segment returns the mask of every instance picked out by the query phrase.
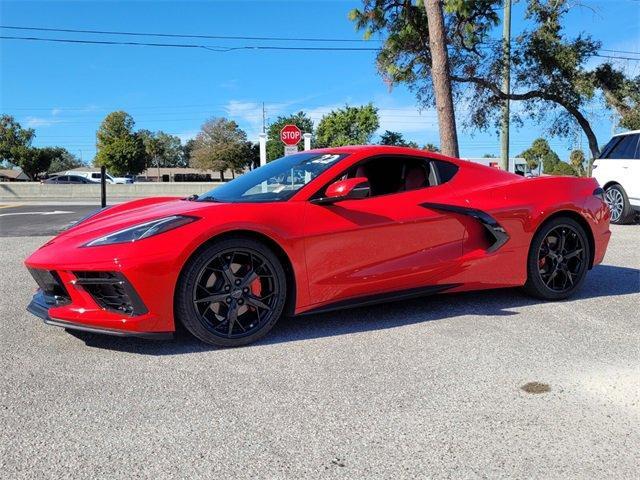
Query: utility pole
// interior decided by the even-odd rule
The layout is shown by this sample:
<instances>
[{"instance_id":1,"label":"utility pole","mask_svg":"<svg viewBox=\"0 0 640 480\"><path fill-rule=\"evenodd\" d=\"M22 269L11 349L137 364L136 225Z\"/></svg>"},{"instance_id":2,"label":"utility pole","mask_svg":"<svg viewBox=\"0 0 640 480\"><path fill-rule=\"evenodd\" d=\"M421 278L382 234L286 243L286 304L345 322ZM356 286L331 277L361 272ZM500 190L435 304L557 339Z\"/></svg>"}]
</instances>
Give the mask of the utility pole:
<instances>
[{"instance_id":1,"label":"utility pole","mask_svg":"<svg viewBox=\"0 0 640 480\"><path fill-rule=\"evenodd\" d=\"M506 95L510 95L510 44L511 22L511 0L504 0L503 31L503 75L502 90ZM501 132L501 151L500 168L506 171L509 171L509 139L510 117L510 103L509 99L504 99L502 109Z\"/></svg>"},{"instance_id":2,"label":"utility pole","mask_svg":"<svg viewBox=\"0 0 640 480\"><path fill-rule=\"evenodd\" d=\"M442 0L424 0L429 33L429 47L432 59L431 74L434 88L440 135L440 147L443 154L455 157L459 156L458 143L452 93L447 46L442 5Z\"/></svg>"}]
</instances>

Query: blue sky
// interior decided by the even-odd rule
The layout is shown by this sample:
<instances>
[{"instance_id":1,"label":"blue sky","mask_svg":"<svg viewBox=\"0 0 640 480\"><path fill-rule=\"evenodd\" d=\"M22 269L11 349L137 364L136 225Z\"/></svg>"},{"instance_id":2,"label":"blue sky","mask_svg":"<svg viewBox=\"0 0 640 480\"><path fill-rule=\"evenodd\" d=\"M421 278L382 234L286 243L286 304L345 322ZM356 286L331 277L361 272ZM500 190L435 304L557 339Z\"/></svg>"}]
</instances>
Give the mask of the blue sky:
<instances>
[{"instance_id":1,"label":"blue sky","mask_svg":"<svg viewBox=\"0 0 640 480\"><path fill-rule=\"evenodd\" d=\"M316 121L327 111L345 104L356 105L372 101L380 108L381 130L398 130L417 143L439 143L435 111L418 109L414 95L402 86L389 90L375 70L375 52L296 52L241 50L224 53L195 49L62 44L0 40L1 71L0 110L37 131L35 145L62 145L88 162L95 153L95 132L102 118L110 111L122 109L133 115L138 129L163 130L186 139L195 135L203 121L215 115L235 119L254 141L261 128L263 101L268 119L304 109ZM362 4L356 1L224 2L180 2L160 1L112 2L2 1L0 15L2 25L101 30L251 36L310 37L360 39L346 13ZM585 1L567 17L568 33L589 32L604 43L602 48L640 52L640 3L636 0ZM470 157L499 153L499 140L494 132L460 132L461 156ZM528 124L512 131L512 154L520 153L537 136L545 136L545 126ZM601 144L607 141L613 129L611 115L596 103L588 112ZM129 38L133 40L234 46L255 44L284 45L279 42ZM118 37L3 30L1 34L67 38L122 39ZM563 159L579 139L554 139L549 141ZM515 2L512 27L515 33L523 26L523 2ZM640 61L615 61L634 75L640 74ZM462 105L458 114L461 118L465 113Z\"/></svg>"}]
</instances>

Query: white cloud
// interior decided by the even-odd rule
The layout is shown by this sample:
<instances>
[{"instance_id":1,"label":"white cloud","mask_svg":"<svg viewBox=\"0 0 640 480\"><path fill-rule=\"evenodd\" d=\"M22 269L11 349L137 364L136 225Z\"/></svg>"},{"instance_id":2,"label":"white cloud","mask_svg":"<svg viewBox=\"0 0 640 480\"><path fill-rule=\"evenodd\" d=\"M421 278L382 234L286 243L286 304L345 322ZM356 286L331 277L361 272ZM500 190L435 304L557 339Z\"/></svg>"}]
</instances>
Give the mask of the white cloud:
<instances>
[{"instance_id":1,"label":"white cloud","mask_svg":"<svg viewBox=\"0 0 640 480\"><path fill-rule=\"evenodd\" d=\"M380 127L379 131L383 132L384 130L397 131L406 134L411 134L428 132L432 133L438 131L437 115L435 110L419 111L416 107L410 106L405 107L391 108L381 108L378 112L380 120Z\"/></svg>"},{"instance_id":2,"label":"white cloud","mask_svg":"<svg viewBox=\"0 0 640 480\"><path fill-rule=\"evenodd\" d=\"M408 135L420 133L437 133L438 129L436 112L433 109L421 111L415 106L393 106L389 105L378 109L378 113L380 124L377 134L380 134L386 130L395 131ZM323 116L333 110L344 107L346 103L335 103L305 111L317 126Z\"/></svg>"},{"instance_id":3,"label":"white cloud","mask_svg":"<svg viewBox=\"0 0 640 480\"><path fill-rule=\"evenodd\" d=\"M380 122L379 134L387 130L397 131L411 138L416 137L431 139L438 132L437 117L434 109L420 110L417 106L409 105L398 105L383 101L378 111ZM225 109L228 118L234 120L246 131L250 139L255 139L262 130L263 113L262 112L262 103L233 100L227 103ZM342 108L346 105L360 105L360 103L349 101L336 102L311 108L305 108L304 102L294 102L264 104L268 122L273 122L278 116L290 114L301 110L305 112L316 126L324 115L336 109Z\"/></svg>"},{"instance_id":4,"label":"white cloud","mask_svg":"<svg viewBox=\"0 0 640 480\"><path fill-rule=\"evenodd\" d=\"M175 134L180 140L184 145L187 141L188 141L196 137L196 135L200 132L197 130L191 130L193 131L188 131Z\"/></svg>"},{"instance_id":5,"label":"white cloud","mask_svg":"<svg viewBox=\"0 0 640 480\"><path fill-rule=\"evenodd\" d=\"M59 120L51 118L35 117L27 117L26 124L27 126L32 128L39 127L45 127L53 125L62 122Z\"/></svg>"},{"instance_id":6,"label":"white cloud","mask_svg":"<svg viewBox=\"0 0 640 480\"><path fill-rule=\"evenodd\" d=\"M232 100L227 103L225 108L228 118L237 122L241 127L247 131L248 138L252 140L257 140L258 134L262 132L263 112L263 103ZM293 102L288 103L268 103L264 105L267 121L274 121L279 116L291 113L289 110ZM299 109L294 110L299 112Z\"/></svg>"}]
</instances>

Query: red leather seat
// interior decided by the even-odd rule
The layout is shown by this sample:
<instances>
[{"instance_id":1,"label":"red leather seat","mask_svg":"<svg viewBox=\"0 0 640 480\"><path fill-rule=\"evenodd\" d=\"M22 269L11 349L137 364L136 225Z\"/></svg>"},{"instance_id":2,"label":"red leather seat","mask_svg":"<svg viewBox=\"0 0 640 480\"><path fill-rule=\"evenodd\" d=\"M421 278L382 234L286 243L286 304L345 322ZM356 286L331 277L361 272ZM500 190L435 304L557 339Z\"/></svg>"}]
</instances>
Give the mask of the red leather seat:
<instances>
[{"instance_id":1,"label":"red leather seat","mask_svg":"<svg viewBox=\"0 0 640 480\"><path fill-rule=\"evenodd\" d=\"M361 165L357 167L355 175L356 178L361 177L367 178L368 180L368 177L366 173L366 169L364 165Z\"/></svg>"},{"instance_id":2,"label":"red leather seat","mask_svg":"<svg viewBox=\"0 0 640 480\"><path fill-rule=\"evenodd\" d=\"M419 166L412 166L407 169L405 176L404 191L408 191L425 187L427 183L427 176L425 171L423 167Z\"/></svg>"}]
</instances>

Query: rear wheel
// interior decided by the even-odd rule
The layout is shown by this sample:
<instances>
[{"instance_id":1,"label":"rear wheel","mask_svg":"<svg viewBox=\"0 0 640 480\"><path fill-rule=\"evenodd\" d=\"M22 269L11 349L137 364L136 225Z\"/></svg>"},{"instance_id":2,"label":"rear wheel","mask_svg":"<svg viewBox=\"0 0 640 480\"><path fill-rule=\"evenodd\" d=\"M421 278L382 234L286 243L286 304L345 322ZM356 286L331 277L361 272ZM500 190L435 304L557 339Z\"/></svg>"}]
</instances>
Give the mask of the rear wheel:
<instances>
[{"instance_id":1,"label":"rear wheel","mask_svg":"<svg viewBox=\"0 0 640 480\"><path fill-rule=\"evenodd\" d=\"M607 188L605 192L605 200L608 205L611 212L611 223L618 224L626 224L634 220L635 213L632 209L626 193L623 187L617 183Z\"/></svg>"},{"instance_id":2,"label":"rear wheel","mask_svg":"<svg viewBox=\"0 0 640 480\"><path fill-rule=\"evenodd\" d=\"M528 293L538 298L549 300L559 300L569 297L577 291L585 280L588 269L590 256L589 243L583 227L573 219L564 217L559 217L543 225L534 236L531 245L528 258L528 277L524 288Z\"/></svg>"},{"instance_id":3,"label":"rear wheel","mask_svg":"<svg viewBox=\"0 0 640 480\"><path fill-rule=\"evenodd\" d=\"M241 346L255 341L267 334L275 324L282 314L286 298L287 284L284 270L276 255L265 245L252 239L238 237L225 239L210 245L189 261L182 274L176 297L176 315L188 331L204 342L223 347Z\"/></svg>"}]
</instances>

